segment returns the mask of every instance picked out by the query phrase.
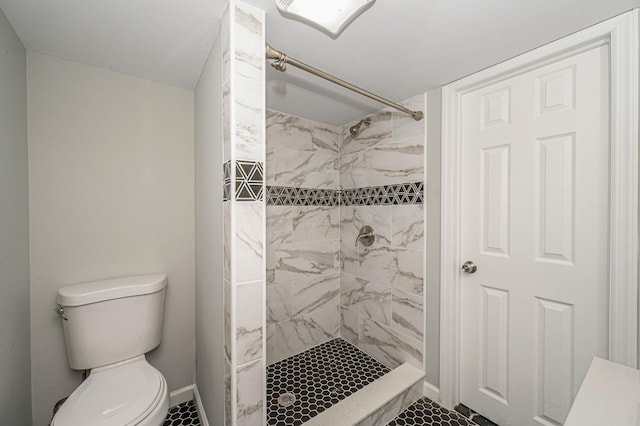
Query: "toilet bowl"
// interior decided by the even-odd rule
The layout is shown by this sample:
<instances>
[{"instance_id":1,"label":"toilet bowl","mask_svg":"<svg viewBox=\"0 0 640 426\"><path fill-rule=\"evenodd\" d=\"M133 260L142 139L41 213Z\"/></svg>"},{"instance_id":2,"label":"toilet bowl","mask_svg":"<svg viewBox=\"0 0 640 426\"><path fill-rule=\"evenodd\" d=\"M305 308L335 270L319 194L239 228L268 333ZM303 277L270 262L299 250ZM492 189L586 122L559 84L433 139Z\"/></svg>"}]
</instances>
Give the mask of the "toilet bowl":
<instances>
[{"instance_id":1,"label":"toilet bowl","mask_svg":"<svg viewBox=\"0 0 640 426\"><path fill-rule=\"evenodd\" d=\"M73 370L91 370L89 375L59 408L50 426L159 426L163 424L169 408L169 395L166 381L161 372L147 362L145 354L160 344L167 279L162 273L142 276L129 277L78 284L64 287L59 290L57 299L58 305L57 309L63 325L69 365Z\"/></svg>"},{"instance_id":2,"label":"toilet bowl","mask_svg":"<svg viewBox=\"0 0 640 426\"><path fill-rule=\"evenodd\" d=\"M162 424L167 414L169 403L169 396L166 382L162 374L148 363L143 355L134 359L99 368L94 369L89 376L70 396L60 408L50 426L157 426Z\"/></svg>"}]
</instances>

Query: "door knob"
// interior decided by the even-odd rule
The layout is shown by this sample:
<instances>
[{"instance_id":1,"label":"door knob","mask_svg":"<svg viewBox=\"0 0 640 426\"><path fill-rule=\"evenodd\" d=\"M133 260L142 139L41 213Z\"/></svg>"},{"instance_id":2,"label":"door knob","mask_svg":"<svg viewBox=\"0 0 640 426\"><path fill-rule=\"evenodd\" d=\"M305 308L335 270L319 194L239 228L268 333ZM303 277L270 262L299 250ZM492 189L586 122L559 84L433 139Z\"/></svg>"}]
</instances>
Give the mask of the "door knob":
<instances>
[{"instance_id":1,"label":"door knob","mask_svg":"<svg viewBox=\"0 0 640 426\"><path fill-rule=\"evenodd\" d=\"M475 273L477 270L477 266L471 261L466 261L462 266L461 268L463 272L473 274L471 273Z\"/></svg>"}]
</instances>

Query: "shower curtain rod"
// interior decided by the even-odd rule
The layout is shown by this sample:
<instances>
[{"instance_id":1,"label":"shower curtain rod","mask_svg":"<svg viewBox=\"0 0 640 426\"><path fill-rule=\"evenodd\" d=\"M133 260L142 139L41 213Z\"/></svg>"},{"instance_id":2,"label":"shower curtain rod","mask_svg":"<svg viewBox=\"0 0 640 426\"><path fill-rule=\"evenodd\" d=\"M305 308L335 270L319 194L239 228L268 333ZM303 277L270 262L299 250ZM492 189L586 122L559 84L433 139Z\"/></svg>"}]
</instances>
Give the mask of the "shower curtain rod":
<instances>
[{"instance_id":1,"label":"shower curtain rod","mask_svg":"<svg viewBox=\"0 0 640 426\"><path fill-rule=\"evenodd\" d=\"M286 65L289 64L310 73L327 80L384 104L410 115L417 121L423 120L424 115L422 111L413 111L405 107L345 81L302 62L288 56L282 52L275 49L266 43L266 59L275 61L271 65L277 70L282 72L286 71Z\"/></svg>"}]
</instances>

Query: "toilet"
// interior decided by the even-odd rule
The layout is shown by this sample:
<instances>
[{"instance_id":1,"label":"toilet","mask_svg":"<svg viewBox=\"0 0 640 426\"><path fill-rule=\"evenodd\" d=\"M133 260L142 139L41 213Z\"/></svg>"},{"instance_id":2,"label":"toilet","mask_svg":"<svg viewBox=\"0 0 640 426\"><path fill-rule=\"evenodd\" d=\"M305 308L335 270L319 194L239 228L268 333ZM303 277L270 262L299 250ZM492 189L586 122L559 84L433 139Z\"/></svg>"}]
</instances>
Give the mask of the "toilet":
<instances>
[{"instance_id":1,"label":"toilet","mask_svg":"<svg viewBox=\"0 0 640 426\"><path fill-rule=\"evenodd\" d=\"M169 408L169 396L166 381L162 374L147 362L145 354L159 345L162 331L167 280L165 274L151 274L70 285L60 288L57 295L58 310L63 326L69 365L73 370L90 370L90 374L73 392L54 416L50 426L158 426L163 424Z\"/></svg>"}]
</instances>

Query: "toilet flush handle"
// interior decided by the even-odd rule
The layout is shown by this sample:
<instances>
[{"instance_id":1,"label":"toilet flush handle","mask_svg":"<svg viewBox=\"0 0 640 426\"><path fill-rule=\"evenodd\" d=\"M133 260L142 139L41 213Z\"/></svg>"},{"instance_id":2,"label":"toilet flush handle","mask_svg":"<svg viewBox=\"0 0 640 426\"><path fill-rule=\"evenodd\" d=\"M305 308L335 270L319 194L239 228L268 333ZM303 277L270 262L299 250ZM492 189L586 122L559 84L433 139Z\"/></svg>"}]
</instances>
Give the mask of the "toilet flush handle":
<instances>
[{"instance_id":1,"label":"toilet flush handle","mask_svg":"<svg viewBox=\"0 0 640 426\"><path fill-rule=\"evenodd\" d=\"M60 305L56 305L58 306L53 310L58 314L59 317L66 321L68 320L64 315L64 307Z\"/></svg>"}]
</instances>

